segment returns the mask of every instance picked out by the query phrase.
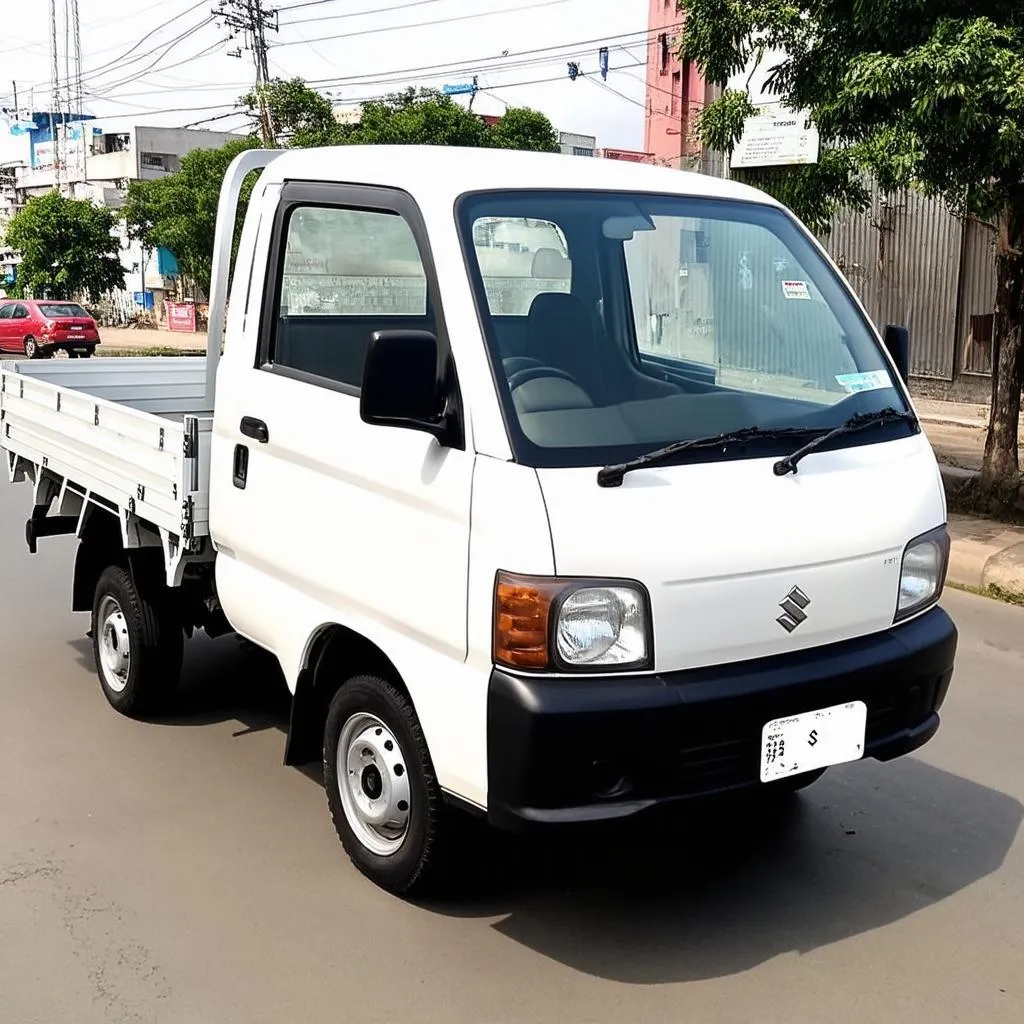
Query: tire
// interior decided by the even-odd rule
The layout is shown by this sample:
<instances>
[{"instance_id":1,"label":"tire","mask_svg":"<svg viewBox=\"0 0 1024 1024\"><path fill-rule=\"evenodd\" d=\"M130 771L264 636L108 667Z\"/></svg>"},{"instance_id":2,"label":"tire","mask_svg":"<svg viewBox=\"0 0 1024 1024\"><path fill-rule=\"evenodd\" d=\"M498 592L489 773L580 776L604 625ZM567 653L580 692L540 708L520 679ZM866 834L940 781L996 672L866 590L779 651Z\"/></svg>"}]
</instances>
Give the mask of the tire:
<instances>
[{"instance_id":1,"label":"tire","mask_svg":"<svg viewBox=\"0 0 1024 1024\"><path fill-rule=\"evenodd\" d=\"M382 888L401 897L423 892L439 880L446 844L452 824L439 787L419 721L409 699L389 682L374 676L356 676L341 686L329 705L324 731L323 774L331 816L340 839L355 867Z\"/></svg>"},{"instance_id":2,"label":"tire","mask_svg":"<svg viewBox=\"0 0 1024 1024\"><path fill-rule=\"evenodd\" d=\"M35 337L30 335L25 338L23 344L25 357L29 359L38 359L43 358L43 354Z\"/></svg>"},{"instance_id":3,"label":"tire","mask_svg":"<svg viewBox=\"0 0 1024 1024\"><path fill-rule=\"evenodd\" d=\"M184 646L184 633L180 626L141 593L130 573L120 566L111 566L103 571L96 586L92 614L91 631L96 668L104 695L114 709L128 717L139 717L163 709L173 695L180 677Z\"/></svg>"}]
</instances>

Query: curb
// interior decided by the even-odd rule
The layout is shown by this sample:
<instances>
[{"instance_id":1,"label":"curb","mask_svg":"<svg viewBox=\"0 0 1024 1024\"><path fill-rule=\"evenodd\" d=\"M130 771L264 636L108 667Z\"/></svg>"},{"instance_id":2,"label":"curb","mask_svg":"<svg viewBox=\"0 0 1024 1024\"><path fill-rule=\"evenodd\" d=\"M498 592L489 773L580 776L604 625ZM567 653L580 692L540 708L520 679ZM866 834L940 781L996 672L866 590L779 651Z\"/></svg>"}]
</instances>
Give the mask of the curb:
<instances>
[{"instance_id":1,"label":"curb","mask_svg":"<svg viewBox=\"0 0 1024 1024\"><path fill-rule=\"evenodd\" d=\"M996 522L962 515L950 514L949 525L952 540L947 577L950 583L979 590L997 590L1006 595L1024 599L1024 531Z\"/></svg>"}]
</instances>

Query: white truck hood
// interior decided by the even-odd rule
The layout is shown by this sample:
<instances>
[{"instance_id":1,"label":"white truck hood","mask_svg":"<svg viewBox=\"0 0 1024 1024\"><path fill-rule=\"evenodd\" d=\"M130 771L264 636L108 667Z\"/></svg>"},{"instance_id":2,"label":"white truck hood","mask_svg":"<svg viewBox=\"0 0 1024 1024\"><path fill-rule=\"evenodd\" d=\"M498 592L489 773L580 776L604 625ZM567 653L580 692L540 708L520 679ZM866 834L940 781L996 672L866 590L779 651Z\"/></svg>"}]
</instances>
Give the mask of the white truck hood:
<instances>
[{"instance_id":1,"label":"white truck hood","mask_svg":"<svg viewBox=\"0 0 1024 1024\"><path fill-rule=\"evenodd\" d=\"M558 575L633 579L647 586L652 602L656 671L668 671L763 657L853 638L890 627L895 611L902 554L907 541L945 522L945 507L936 462L923 433L909 438L810 455L800 463L798 474L778 477L771 471L775 458L695 464L633 471L618 488L599 488L595 468L538 470L549 519ZM795 604L783 604L796 587Z\"/></svg>"}]
</instances>

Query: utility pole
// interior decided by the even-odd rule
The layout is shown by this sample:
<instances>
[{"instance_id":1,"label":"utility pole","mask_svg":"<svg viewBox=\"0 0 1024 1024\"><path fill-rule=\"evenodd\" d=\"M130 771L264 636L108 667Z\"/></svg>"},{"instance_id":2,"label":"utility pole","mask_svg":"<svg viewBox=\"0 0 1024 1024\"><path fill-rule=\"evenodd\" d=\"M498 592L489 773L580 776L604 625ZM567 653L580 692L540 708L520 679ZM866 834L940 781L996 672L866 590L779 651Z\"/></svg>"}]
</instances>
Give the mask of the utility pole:
<instances>
[{"instance_id":1,"label":"utility pole","mask_svg":"<svg viewBox=\"0 0 1024 1024\"><path fill-rule=\"evenodd\" d=\"M265 7L263 0L219 0L218 6L211 13L221 19L230 32L229 39L234 39L237 34L241 34L244 48L253 54L256 82L255 90L259 106L260 130L263 144L268 147L276 147L276 127L267 103L266 88L270 81L266 32L270 30L276 32L279 28L277 11ZM241 57L241 48L229 55Z\"/></svg>"},{"instance_id":2,"label":"utility pole","mask_svg":"<svg viewBox=\"0 0 1024 1024\"><path fill-rule=\"evenodd\" d=\"M54 119L54 115L59 113L60 107L60 81L57 28L57 13L56 0L49 0L51 67L51 82L52 92L49 122L52 152L52 161L55 188L60 192L61 186L60 169L57 148L57 136Z\"/></svg>"},{"instance_id":3,"label":"utility pole","mask_svg":"<svg viewBox=\"0 0 1024 1024\"><path fill-rule=\"evenodd\" d=\"M82 53L79 8L79 0L72 0L74 49L75 85L75 112L82 118L80 122L82 155L82 181L84 186L88 182L87 169L89 144L88 139L91 135L91 127L87 135L86 124L84 118L84 98Z\"/></svg>"}]
</instances>

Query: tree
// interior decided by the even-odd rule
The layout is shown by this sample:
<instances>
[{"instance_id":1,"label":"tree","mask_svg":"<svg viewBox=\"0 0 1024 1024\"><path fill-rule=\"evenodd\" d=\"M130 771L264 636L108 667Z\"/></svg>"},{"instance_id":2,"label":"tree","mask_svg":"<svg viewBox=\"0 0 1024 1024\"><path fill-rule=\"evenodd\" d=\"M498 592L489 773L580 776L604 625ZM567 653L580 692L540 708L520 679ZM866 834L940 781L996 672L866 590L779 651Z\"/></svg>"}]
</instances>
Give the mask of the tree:
<instances>
[{"instance_id":1,"label":"tree","mask_svg":"<svg viewBox=\"0 0 1024 1024\"><path fill-rule=\"evenodd\" d=\"M126 202L122 212L131 237L150 247L162 246L174 254L182 273L208 294L212 269L217 209L221 185L230 162L240 153L259 145L254 136L233 141L218 149L192 151L182 158L181 169L173 175L149 181L132 181L129 185ZM242 192L236 229L236 240L253 182L251 178Z\"/></svg>"},{"instance_id":2,"label":"tree","mask_svg":"<svg viewBox=\"0 0 1024 1024\"><path fill-rule=\"evenodd\" d=\"M6 232L6 243L21 254L22 260L18 273L19 289L35 296L57 299L68 299L80 296L97 297L107 291L124 288L124 268L120 261L118 238L112 233L117 221L111 212L88 201L65 198L55 190L41 197L30 199L23 210L11 219Z\"/></svg>"},{"instance_id":3,"label":"tree","mask_svg":"<svg viewBox=\"0 0 1024 1024\"><path fill-rule=\"evenodd\" d=\"M546 116L539 112L528 108L509 108L497 123L487 128L485 135L486 145L495 148L513 149L543 152L559 152L559 146L557 133Z\"/></svg>"},{"instance_id":4,"label":"tree","mask_svg":"<svg viewBox=\"0 0 1024 1024\"><path fill-rule=\"evenodd\" d=\"M1018 421L1024 377L1024 5L1018 0L877 0L873 3L826 0L678 0L686 19L680 53L694 62L709 81L724 84L764 53L780 53L769 75L769 89L791 109L809 112L822 134L823 150L819 164L790 172L761 172L752 181L779 197L816 228L837 204L862 207L868 199L861 183L863 173L873 174L882 189L914 188L942 199L954 210L993 220L998 228L996 305L993 332L992 402L983 469L972 498L979 509L1005 514L1013 510L1022 488L1018 455ZM700 117L697 131L709 147L731 150L741 135L743 119L754 111L745 93L729 90Z\"/></svg>"},{"instance_id":5,"label":"tree","mask_svg":"<svg viewBox=\"0 0 1024 1024\"><path fill-rule=\"evenodd\" d=\"M424 145L443 145L477 147L484 145L487 129L481 119L449 97L432 90L409 88L403 92L363 104L359 123L341 126L341 142L345 144Z\"/></svg>"},{"instance_id":6,"label":"tree","mask_svg":"<svg viewBox=\"0 0 1024 1024\"><path fill-rule=\"evenodd\" d=\"M309 88L299 77L288 80L276 79L264 86L257 86L239 100L255 118L259 113L261 97L268 114L272 135L293 148L333 145L340 142L339 124L334 116L331 100Z\"/></svg>"}]
</instances>

